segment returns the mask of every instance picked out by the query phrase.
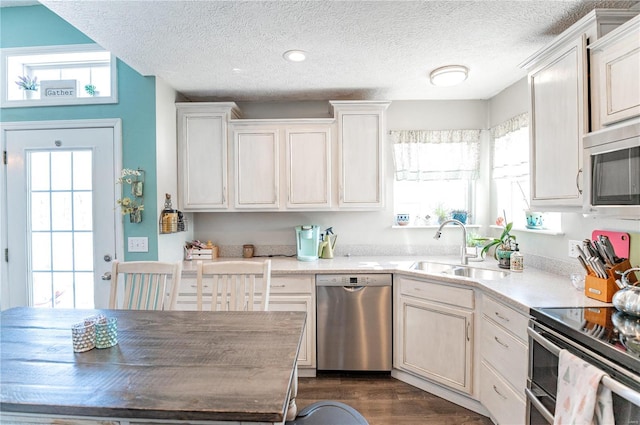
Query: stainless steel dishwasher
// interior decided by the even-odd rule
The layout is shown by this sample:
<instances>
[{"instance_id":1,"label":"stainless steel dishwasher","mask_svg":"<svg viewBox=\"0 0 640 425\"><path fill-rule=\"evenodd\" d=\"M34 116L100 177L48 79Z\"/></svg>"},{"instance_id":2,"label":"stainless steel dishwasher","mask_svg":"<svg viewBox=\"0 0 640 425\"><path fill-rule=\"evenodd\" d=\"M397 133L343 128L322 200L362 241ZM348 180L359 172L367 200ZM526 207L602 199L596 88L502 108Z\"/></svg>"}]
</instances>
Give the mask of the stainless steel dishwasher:
<instances>
[{"instance_id":1,"label":"stainless steel dishwasher","mask_svg":"<svg viewBox=\"0 0 640 425\"><path fill-rule=\"evenodd\" d=\"M327 371L390 371L392 366L392 274L364 274L342 275L316 275L317 305L317 369Z\"/></svg>"}]
</instances>

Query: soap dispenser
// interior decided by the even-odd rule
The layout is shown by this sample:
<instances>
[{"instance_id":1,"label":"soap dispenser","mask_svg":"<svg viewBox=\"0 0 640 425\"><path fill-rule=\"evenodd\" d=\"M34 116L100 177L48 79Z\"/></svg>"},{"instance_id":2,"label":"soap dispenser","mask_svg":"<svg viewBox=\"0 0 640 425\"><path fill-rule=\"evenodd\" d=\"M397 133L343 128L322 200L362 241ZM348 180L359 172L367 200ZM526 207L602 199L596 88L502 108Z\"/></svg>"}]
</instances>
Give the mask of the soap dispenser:
<instances>
[{"instance_id":1,"label":"soap dispenser","mask_svg":"<svg viewBox=\"0 0 640 425\"><path fill-rule=\"evenodd\" d=\"M519 249L518 244L515 244L515 250L510 256L510 271L515 272L523 272L524 265L523 264L523 256L520 252Z\"/></svg>"}]
</instances>

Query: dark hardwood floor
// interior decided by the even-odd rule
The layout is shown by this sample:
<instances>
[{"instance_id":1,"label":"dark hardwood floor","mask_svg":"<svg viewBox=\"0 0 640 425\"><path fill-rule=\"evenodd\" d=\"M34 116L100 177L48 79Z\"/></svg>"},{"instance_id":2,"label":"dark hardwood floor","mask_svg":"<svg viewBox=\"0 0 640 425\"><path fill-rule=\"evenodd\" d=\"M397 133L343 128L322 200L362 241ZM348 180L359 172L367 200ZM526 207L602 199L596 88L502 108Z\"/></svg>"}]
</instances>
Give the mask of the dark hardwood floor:
<instances>
[{"instance_id":1,"label":"dark hardwood floor","mask_svg":"<svg viewBox=\"0 0 640 425\"><path fill-rule=\"evenodd\" d=\"M357 410L366 418L370 425L492 425L490 419L388 376L366 375L320 375L314 378L299 378L299 384L298 395L296 400L299 410L312 403L321 400L332 400L344 402Z\"/></svg>"}]
</instances>

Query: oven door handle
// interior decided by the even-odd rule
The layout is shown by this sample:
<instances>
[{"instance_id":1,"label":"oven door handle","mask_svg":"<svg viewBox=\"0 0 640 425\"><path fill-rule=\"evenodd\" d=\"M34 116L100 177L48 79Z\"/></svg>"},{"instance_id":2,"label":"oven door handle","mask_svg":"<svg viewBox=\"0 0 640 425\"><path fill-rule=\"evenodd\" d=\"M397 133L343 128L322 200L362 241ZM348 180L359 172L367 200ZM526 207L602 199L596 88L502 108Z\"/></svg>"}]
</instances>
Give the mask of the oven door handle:
<instances>
[{"instance_id":1,"label":"oven door handle","mask_svg":"<svg viewBox=\"0 0 640 425\"><path fill-rule=\"evenodd\" d=\"M531 404L544 418L549 424L554 424L554 417L552 413L542 404L529 388L525 388L525 394L527 398Z\"/></svg>"},{"instance_id":2,"label":"oven door handle","mask_svg":"<svg viewBox=\"0 0 640 425\"><path fill-rule=\"evenodd\" d=\"M637 391L615 380L608 375L604 375L601 380L601 384L623 398L635 404L640 406L640 392ZM549 341L529 326L527 330L529 336L538 343L558 357L561 349L556 345ZM606 362L606 359L601 359Z\"/></svg>"},{"instance_id":3,"label":"oven door handle","mask_svg":"<svg viewBox=\"0 0 640 425\"><path fill-rule=\"evenodd\" d=\"M558 346L549 341L540 334L530 327L528 327L527 330L528 335L538 343L553 354L558 357L561 350Z\"/></svg>"}]
</instances>

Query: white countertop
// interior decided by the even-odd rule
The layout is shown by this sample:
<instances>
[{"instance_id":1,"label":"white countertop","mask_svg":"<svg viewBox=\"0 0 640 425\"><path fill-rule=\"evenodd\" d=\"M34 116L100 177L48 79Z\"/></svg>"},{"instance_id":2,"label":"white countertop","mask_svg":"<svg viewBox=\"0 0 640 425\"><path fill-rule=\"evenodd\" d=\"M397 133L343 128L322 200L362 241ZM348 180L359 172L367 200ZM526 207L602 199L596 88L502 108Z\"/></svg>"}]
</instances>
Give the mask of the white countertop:
<instances>
[{"instance_id":1,"label":"white countertop","mask_svg":"<svg viewBox=\"0 0 640 425\"><path fill-rule=\"evenodd\" d=\"M574 307L607 306L612 305L586 297L583 291L576 290L572 285L568 276L557 275L527 267L521 274L512 272L505 278L493 280L480 280L438 273L434 274L410 269L411 265L417 261L429 261L452 264L460 264L459 256L421 257L399 256L352 256L329 259L321 259L309 262L299 261L294 257L268 257L272 262L272 275L304 274L394 273L409 277L424 278L435 278L441 282L475 287L527 314L532 307ZM494 259L487 259L481 262L470 262L468 266L496 270L501 270ZM194 278L196 273L196 260L183 262L183 276ZM223 258L202 261L221 261L236 260L251 261L266 259L263 257L255 257L251 259Z\"/></svg>"}]
</instances>

